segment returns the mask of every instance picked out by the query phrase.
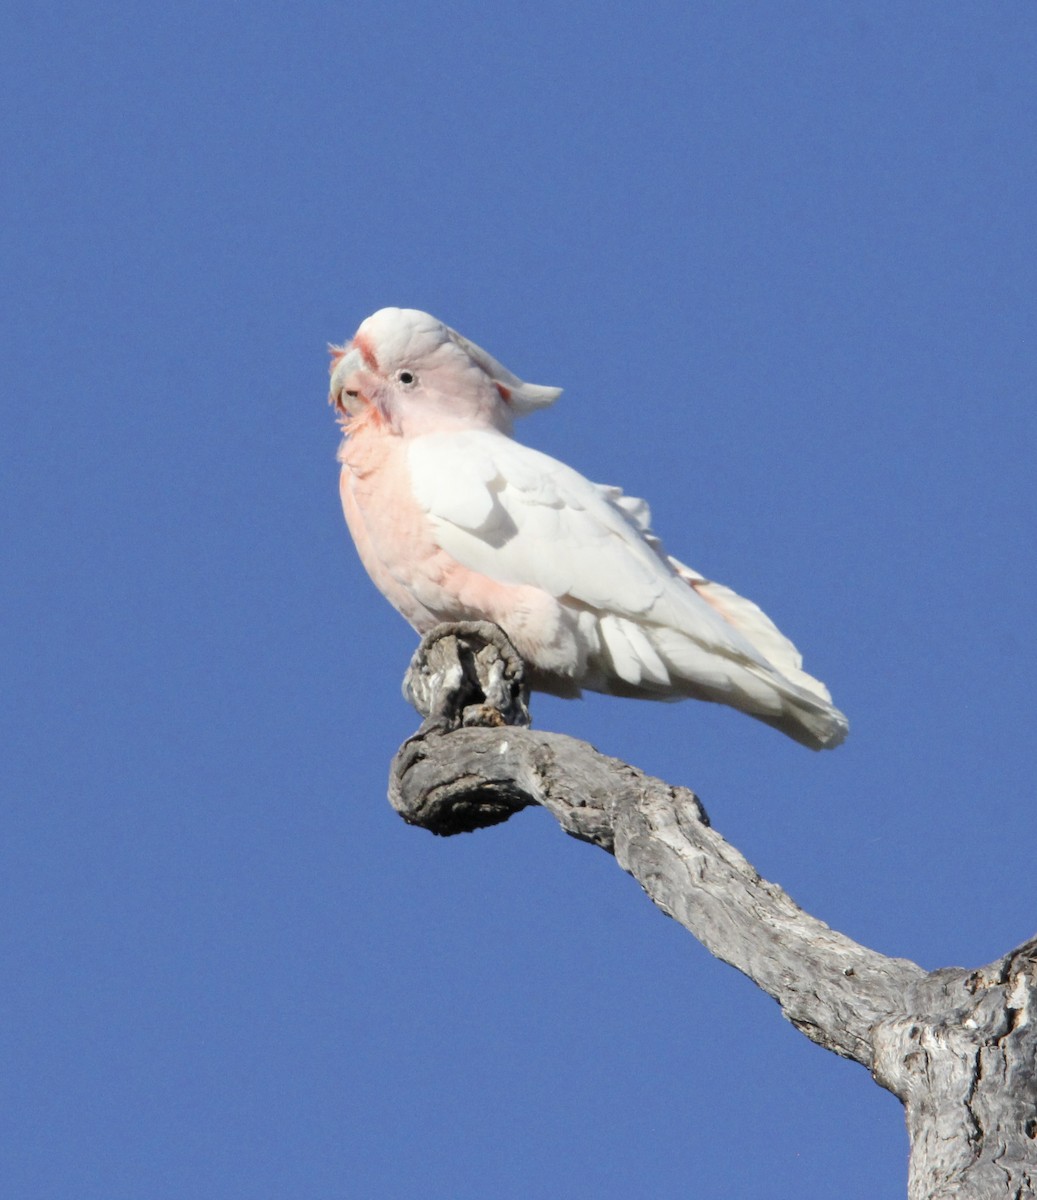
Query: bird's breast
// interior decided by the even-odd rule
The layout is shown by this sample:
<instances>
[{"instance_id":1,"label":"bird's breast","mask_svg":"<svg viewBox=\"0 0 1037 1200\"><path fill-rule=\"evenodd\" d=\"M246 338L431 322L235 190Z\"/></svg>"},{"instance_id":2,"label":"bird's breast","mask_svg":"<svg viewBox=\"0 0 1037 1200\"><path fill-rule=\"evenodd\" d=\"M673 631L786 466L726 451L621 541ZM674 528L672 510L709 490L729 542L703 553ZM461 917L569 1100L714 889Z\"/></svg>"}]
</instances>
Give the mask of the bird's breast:
<instances>
[{"instance_id":1,"label":"bird's breast","mask_svg":"<svg viewBox=\"0 0 1037 1200\"><path fill-rule=\"evenodd\" d=\"M575 643L575 616L566 612L554 597L535 587L503 582L460 563L439 545L434 524L414 496L408 464L406 439L373 435L348 438L339 456L342 463L340 490L344 514L363 564L377 587L414 628L423 634L442 621L486 619L503 626L528 664L570 678L582 656Z\"/></svg>"},{"instance_id":2,"label":"bird's breast","mask_svg":"<svg viewBox=\"0 0 1037 1200\"><path fill-rule=\"evenodd\" d=\"M442 554L434 539L431 524L414 499L402 439L361 430L346 440L339 456L341 462L340 493L344 515L363 565L378 588L410 623L420 630L431 628L438 619L426 602L433 598L436 578L442 574L442 566L436 563Z\"/></svg>"}]
</instances>

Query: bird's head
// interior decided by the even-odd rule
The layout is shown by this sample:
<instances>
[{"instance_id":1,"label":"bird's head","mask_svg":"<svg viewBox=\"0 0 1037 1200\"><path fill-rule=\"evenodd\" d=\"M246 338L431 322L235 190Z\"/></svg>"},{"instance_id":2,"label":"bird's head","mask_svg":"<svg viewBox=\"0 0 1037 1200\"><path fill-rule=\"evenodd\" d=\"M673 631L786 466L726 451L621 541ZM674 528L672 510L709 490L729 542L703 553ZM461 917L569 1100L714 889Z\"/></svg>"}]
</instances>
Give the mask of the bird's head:
<instances>
[{"instance_id":1,"label":"bird's head","mask_svg":"<svg viewBox=\"0 0 1037 1200\"><path fill-rule=\"evenodd\" d=\"M559 389L526 384L489 355L431 315L415 309L383 308L365 320L349 343L332 347L330 399L347 431L369 421L405 435L473 428L493 428L508 432L515 417L549 405L561 394Z\"/></svg>"}]
</instances>

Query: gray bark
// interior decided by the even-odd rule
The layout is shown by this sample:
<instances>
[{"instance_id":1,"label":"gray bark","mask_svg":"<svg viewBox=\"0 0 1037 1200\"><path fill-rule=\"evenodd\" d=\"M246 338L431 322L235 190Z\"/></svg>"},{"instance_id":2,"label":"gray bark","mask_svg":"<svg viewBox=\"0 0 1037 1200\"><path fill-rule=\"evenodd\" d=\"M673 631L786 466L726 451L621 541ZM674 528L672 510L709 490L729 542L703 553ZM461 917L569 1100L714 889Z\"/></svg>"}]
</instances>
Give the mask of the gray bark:
<instances>
[{"instance_id":1,"label":"gray bark","mask_svg":"<svg viewBox=\"0 0 1037 1200\"><path fill-rule=\"evenodd\" d=\"M811 1040L868 1068L877 1082L902 1099L911 1143L908 1200L1037 1200L1037 937L981 969L946 968L929 973L910 961L884 956L849 939L799 908L780 887L763 879L713 828L694 793L657 780L568 736L530 730L521 661L497 626L469 623L438 628L423 641L405 681L404 692L426 718L420 730L400 748L391 768L389 800L405 820L443 836L496 824L531 804L548 808L568 834L606 849L638 881L659 909L678 920L717 957L737 968L776 1000L785 1016Z\"/></svg>"}]
</instances>

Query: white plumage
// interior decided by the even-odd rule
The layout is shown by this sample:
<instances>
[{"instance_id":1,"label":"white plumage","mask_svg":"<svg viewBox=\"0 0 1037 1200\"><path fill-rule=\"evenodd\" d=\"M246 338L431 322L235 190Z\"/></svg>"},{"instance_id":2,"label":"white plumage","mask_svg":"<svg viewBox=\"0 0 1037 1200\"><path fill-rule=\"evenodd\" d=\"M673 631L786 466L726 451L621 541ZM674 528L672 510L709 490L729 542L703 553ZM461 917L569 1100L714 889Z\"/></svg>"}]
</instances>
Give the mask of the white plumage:
<instances>
[{"instance_id":1,"label":"white plumage","mask_svg":"<svg viewBox=\"0 0 1037 1200\"><path fill-rule=\"evenodd\" d=\"M525 384L485 353L431 317L413 310L387 309L366 320L351 344L336 353L331 397L344 414L343 489L345 513L368 571L392 601L422 633L440 620L483 618L500 623L526 661L535 687L571 697L586 689L621 695L668 700L690 697L730 704L815 749L839 744L849 728L823 685L802 670L800 654L756 605L671 558L651 531L648 505L613 488L593 484L565 464L511 439L512 416L552 402L559 391Z\"/></svg>"}]
</instances>

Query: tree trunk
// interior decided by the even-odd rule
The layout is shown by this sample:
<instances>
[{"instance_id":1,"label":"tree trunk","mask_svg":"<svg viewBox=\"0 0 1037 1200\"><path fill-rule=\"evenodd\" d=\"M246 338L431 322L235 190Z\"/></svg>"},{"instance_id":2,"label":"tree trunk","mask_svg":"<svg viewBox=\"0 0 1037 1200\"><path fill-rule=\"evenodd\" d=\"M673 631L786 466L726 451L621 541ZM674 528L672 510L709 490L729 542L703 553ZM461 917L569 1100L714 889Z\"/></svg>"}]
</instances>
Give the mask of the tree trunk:
<instances>
[{"instance_id":1,"label":"tree trunk","mask_svg":"<svg viewBox=\"0 0 1037 1200\"><path fill-rule=\"evenodd\" d=\"M639 882L656 905L687 928L717 957L739 969L778 1002L785 1016L811 1040L868 1068L876 1081L903 1101L911 1144L908 1200L1037 1200L1037 938L978 971L952 968L928 973L910 961L885 956L852 941L799 908L779 886L762 879L742 855L713 830L699 799L567 736L530 730L521 661L498 628L483 622L439 627L424 640L409 670L403 691L427 719L395 756L390 777L389 800L406 821L444 836L492 825L535 803L549 809L568 834L606 849Z\"/></svg>"}]
</instances>

